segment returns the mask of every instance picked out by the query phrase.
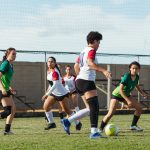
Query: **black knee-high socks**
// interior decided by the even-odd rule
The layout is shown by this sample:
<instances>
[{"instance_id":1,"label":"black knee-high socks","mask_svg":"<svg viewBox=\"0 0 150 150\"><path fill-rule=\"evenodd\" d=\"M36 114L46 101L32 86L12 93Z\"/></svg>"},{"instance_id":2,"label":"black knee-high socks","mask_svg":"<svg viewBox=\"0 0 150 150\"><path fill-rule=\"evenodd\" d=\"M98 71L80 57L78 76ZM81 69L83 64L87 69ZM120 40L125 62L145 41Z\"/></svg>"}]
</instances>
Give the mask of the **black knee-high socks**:
<instances>
[{"instance_id":1,"label":"black knee-high socks","mask_svg":"<svg viewBox=\"0 0 150 150\"><path fill-rule=\"evenodd\" d=\"M99 107L98 96L93 96L95 97L92 97L88 99L87 100L88 103L90 108L90 117L91 127L93 127L97 128L98 124L98 119L99 111Z\"/></svg>"}]
</instances>

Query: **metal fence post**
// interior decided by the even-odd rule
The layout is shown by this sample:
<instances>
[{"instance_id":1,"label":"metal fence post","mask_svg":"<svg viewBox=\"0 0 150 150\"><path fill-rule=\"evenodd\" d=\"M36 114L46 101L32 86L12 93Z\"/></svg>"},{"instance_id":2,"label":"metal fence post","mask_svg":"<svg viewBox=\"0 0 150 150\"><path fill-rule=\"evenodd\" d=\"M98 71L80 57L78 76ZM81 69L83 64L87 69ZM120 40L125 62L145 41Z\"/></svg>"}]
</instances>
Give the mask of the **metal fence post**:
<instances>
[{"instance_id":1,"label":"metal fence post","mask_svg":"<svg viewBox=\"0 0 150 150\"><path fill-rule=\"evenodd\" d=\"M112 80L110 79L108 79L107 86L107 111L109 108L111 96L111 88ZM107 70L110 71L111 71L111 69L110 65L111 64L107 65Z\"/></svg>"}]
</instances>

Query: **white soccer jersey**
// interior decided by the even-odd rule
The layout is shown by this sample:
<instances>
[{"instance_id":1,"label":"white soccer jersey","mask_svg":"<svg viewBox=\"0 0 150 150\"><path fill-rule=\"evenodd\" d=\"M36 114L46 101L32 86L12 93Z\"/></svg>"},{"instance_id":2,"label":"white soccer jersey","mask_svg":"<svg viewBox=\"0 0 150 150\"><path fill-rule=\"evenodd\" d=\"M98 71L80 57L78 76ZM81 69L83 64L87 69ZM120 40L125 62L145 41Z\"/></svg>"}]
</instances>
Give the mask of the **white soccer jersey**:
<instances>
[{"instance_id":1,"label":"white soccer jersey","mask_svg":"<svg viewBox=\"0 0 150 150\"><path fill-rule=\"evenodd\" d=\"M65 76L64 75L63 79L65 83L65 87L69 93L71 93L75 91L76 90L75 87L75 78L77 78L73 75L69 77Z\"/></svg>"},{"instance_id":2,"label":"white soccer jersey","mask_svg":"<svg viewBox=\"0 0 150 150\"><path fill-rule=\"evenodd\" d=\"M86 80L95 81L96 77L96 71L94 69L90 69L90 68L87 63L87 59L90 58L88 59L93 59L96 64L98 63L97 61L96 54L96 50L94 50L94 49L90 47L87 47L82 51L81 52L77 60L77 61L80 65L80 71L77 77L77 79L82 79Z\"/></svg>"},{"instance_id":3,"label":"white soccer jersey","mask_svg":"<svg viewBox=\"0 0 150 150\"><path fill-rule=\"evenodd\" d=\"M50 83L51 82L58 80L58 82L57 87L52 91L52 95L53 94L56 96L62 96L67 94L68 92L65 87L64 87L62 83L62 79L58 70L55 68L53 72L47 72L47 79ZM51 84L50 86L52 86Z\"/></svg>"}]
</instances>

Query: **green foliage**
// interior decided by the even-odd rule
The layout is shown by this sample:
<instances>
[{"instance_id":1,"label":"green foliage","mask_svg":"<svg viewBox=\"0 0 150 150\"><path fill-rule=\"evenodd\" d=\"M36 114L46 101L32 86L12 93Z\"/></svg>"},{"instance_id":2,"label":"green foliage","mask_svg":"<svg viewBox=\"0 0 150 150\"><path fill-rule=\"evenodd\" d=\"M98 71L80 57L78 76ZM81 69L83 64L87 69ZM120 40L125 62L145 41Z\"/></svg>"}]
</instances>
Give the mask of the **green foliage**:
<instances>
[{"instance_id":1,"label":"green foliage","mask_svg":"<svg viewBox=\"0 0 150 150\"><path fill-rule=\"evenodd\" d=\"M112 118L111 122L115 124L119 127L120 131L118 136L111 137L98 139L89 139L90 128L89 119L88 117L82 120L83 126L82 130L77 132L75 129L74 123L71 128L71 134L70 136L65 133L61 124L59 118L55 118L57 126L57 128L48 131L44 131L44 126L46 125L46 121L42 117L36 118L15 118L13 124L12 129L15 134L13 135L6 135L4 136L1 131L0 138L0 150L99 150L97 149L104 150L134 150L132 149L141 150L148 150L150 146L150 141L149 143L150 135L150 115L142 115L139 121L139 126L145 130L142 132L138 132L136 133L129 130L129 127L132 119L132 115L116 115ZM4 120L0 120L0 130L3 131L4 125ZM101 115L99 118L99 124L102 118Z\"/></svg>"}]
</instances>

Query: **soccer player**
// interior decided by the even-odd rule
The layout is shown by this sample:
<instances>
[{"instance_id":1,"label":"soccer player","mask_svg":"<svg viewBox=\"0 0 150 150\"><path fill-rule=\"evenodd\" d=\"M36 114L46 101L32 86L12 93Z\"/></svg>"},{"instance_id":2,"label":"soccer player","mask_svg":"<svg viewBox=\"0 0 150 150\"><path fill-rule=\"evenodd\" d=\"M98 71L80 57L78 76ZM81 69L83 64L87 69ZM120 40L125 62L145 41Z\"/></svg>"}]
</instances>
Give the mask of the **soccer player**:
<instances>
[{"instance_id":1,"label":"soccer player","mask_svg":"<svg viewBox=\"0 0 150 150\"><path fill-rule=\"evenodd\" d=\"M132 123L130 127L131 130L140 131L144 130L137 126L137 123L140 117L142 111L142 107L140 103L130 94L134 89L135 88L139 91L142 96L147 97L147 94L143 92L140 88L138 84L139 79L139 75L138 74L140 69L140 65L138 62L134 61L129 66L129 72L125 74L122 78L120 83L112 93L112 98L110 103L110 107L108 112L106 116L103 119L101 123L100 129L103 130L104 128L108 122L112 117L116 110L118 103L121 102L125 103L129 108L135 108L135 112L133 118Z\"/></svg>"},{"instance_id":2,"label":"soccer player","mask_svg":"<svg viewBox=\"0 0 150 150\"><path fill-rule=\"evenodd\" d=\"M66 73L63 78L65 88L66 88L69 93L69 100L70 98L72 102L76 113L77 112L79 111L78 102L78 94L75 87L75 82L76 76L71 73L72 69L70 65L67 65L65 68ZM76 130L80 130L82 125L80 121L79 124L77 120Z\"/></svg>"},{"instance_id":3,"label":"soccer player","mask_svg":"<svg viewBox=\"0 0 150 150\"><path fill-rule=\"evenodd\" d=\"M62 80L59 69L57 65L56 60L54 57L49 57L47 63L48 68L47 75L47 79L49 83L49 88L48 88L46 93L45 94L42 98L42 99L44 102L43 108L44 108L46 116L48 120L48 125L45 129L47 130L48 129L56 128L56 125L54 121L53 114L51 110L51 107L57 102L59 102L60 105L67 115L71 115L72 112L71 112L66 103L67 103L68 92L65 88L62 83Z\"/></svg>"},{"instance_id":4,"label":"soccer player","mask_svg":"<svg viewBox=\"0 0 150 150\"><path fill-rule=\"evenodd\" d=\"M74 66L76 74L77 74L76 82L75 83L77 92L80 94L86 106L86 108L79 111L75 114L67 119L64 119L63 121L64 129L66 132L66 133L70 134L70 126L73 121L79 119L83 118L83 117L88 115L90 111L90 115L91 131L90 138L99 138L103 136L98 132L98 121L99 107L98 96L95 84L96 72L101 72L108 78L112 77L111 76L111 73L105 69L99 66L98 66L97 62L96 53L99 47L100 43L100 42L102 39L102 34L98 33L100 32L91 31L87 36L87 43L88 43L87 47L82 50Z\"/></svg>"},{"instance_id":5,"label":"soccer player","mask_svg":"<svg viewBox=\"0 0 150 150\"><path fill-rule=\"evenodd\" d=\"M16 57L16 52L15 48L8 48L6 51L1 64L0 67L0 98L2 105L4 109L4 111L0 113L0 117L1 119L6 118L6 122L5 126L4 135L14 134L13 133L10 129L11 129L11 125L14 117L15 111L16 109L15 104L12 98L12 93L13 95L15 91L11 88L10 84L12 79L13 73L14 75L13 62L15 61Z\"/></svg>"}]
</instances>

